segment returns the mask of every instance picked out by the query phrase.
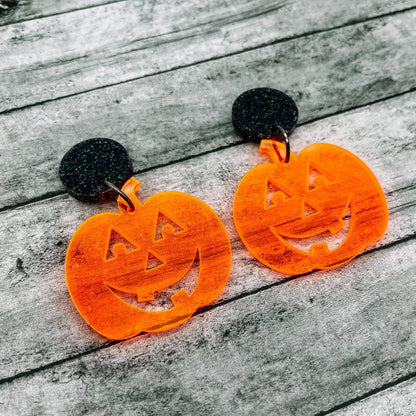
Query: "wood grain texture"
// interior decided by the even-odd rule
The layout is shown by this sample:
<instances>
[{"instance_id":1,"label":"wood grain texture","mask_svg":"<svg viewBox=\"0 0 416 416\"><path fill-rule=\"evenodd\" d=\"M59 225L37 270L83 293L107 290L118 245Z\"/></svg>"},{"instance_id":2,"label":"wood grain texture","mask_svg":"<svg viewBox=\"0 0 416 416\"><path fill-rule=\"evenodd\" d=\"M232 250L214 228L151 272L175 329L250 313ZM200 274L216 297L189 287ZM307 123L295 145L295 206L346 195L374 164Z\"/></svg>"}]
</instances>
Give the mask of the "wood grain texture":
<instances>
[{"instance_id":1,"label":"wood grain texture","mask_svg":"<svg viewBox=\"0 0 416 416\"><path fill-rule=\"evenodd\" d=\"M404 0L393 2L368 0L345 3L341 0L278 2L271 0L235 0L231 7L228 1L219 0L203 3L197 0L186 2L175 0L160 2L148 1L119 2L96 8L88 9L0 28L0 48L2 81L0 85L0 111L3 111L126 81L225 56L312 32L323 31L352 22L367 19L384 12L391 12L416 6L416 1ZM362 46L359 41L368 31L375 32L375 48L379 49L387 40L381 35L396 26L390 19L361 25L353 31L343 32L347 44L358 41L357 47ZM414 18L410 13L408 24L404 19L394 30L399 31L396 36L411 42ZM275 63L289 59L300 59L280 52ZM322 50L321 54L326 59L331 56L331 51ZM407 46L401 53L414 49L414 43ZM392 52L378 50L385 56ZM393 27L381 29L390 23Z\"/></svg>"},{"instance_id":2,"label":"wood grain texture","mask_svg":"<svg viewBox=\"0 0 416 416\"><path fill-rule=\"evenodd\" d=\"M10 207L47 195L64 191L55 172L64 153L77 142L92 137L108 137L118 140L127 148L136 172L242 142L233 131L230 120L232 102L244 90L260 86L268 86L283 89L296 100L300 113L300 121L304 122L401 93L416 87L412 57L415 53L414 41L409 34L413 27L416 10L405 14L320 34L313 35L210 62L48 103L18 111L0 115L0 164L6 167L0 185L0 208Z\"/></svg>"},{"instance_id":3,"label":"wood grain texture","mask_svg":"<svg viewBox=\"0 0 416 416\"><path fill-rule=\"evenodd\" d=\"M7 25L27 20L32 20L44 17L68 12L115 2L118 0L71 0L70 2L63 0L6 0L4 1L0 1L0 26Z\"/></svg>"},{"instance_id":4,"label":"wood grain texture","mask_svg":"<svg viewBox=\"0 0 416 416\"><path fill-rule=\"evenodd\" d=\"M0 267L4 272L0 281L0 291L3 300L0 306L0 315L4 324L0 329L0 337L9 341L0 344L0 371L3 379L103 346L106 341L91 330L77 313L69 297L64 278L64 257L69 240L81 222L95 213L116 210L115 204L99 206L80 203L64 195L1 213L0 218L4 231L1 236ZM293 149L296 153L307 144L319 141L327 141L344 147L360 156L370 167L378 178L386 194L390 213L390 220L386 235L371 248L384 246L413 236L416 230L415 201L415 164L414 125L408 123L416 109L416 92L348 113L321 120L297 129L292 137ZM139 196L142 201L160 191L175 190L192 194L210 205L222 219L231 238L233 250L233 264L229 282L216 303L224 302L284 280L284 276L270 270L257 262L245 249L238 238L232 222L232 202L237 185L244 173L266 159L259 154L255 145L246 144L226 149L184 162L150 171L138 176L143 186ZM337 269L335 274L348 273L354 262Z\"/></svg>"},{"instance_id":5,"label":"wood grain texture","mask_svg":"<svg viewBox=\"0 0 416 416\"><path fill-rule=\"evenodd\" d=\"M72 2L23 0L7 14L0 8L0 300L0 415L130 414L263 415L413 415L415 406L416 342L415 332L416 160L416 81L414 76L416 0L313 1L212 0L205 2L174 0L76 0ZM81 222L97 212L117 211L116 204L92 205L80 203L67 196L57 177L59 161L70 146L88 137L115 138L127 147L142 187L138 197L142 202L159 191L176 190L197 196L219 214L231 238L233 261L230 277L220 297L178 328L159 334L140 335L127 342L113 343L94 332L79 315L70 299L64 276L65 252L71 237ZM237 185L248 169L267 161L254 144L243 144L231 127L231 104L242 91L261 85L280 89L291 95L299 106L301 125L290 138L294 152L319 141L340 145L359 156L373 170L386 194L390 216L387 233L353 261L335 270L321 271L290 279L263 266L250 255L237 235L232 218L232 205ZM195 266L189 276L140 306L154 311L172 306L170 296L182 287L191 292L199 270ZM345 232L325 240L333 247L345 237Z\"/></svg>"},{"instance_id":6,"label":"wood grain texture","mask_svg":"<svg viewBox=\"0 0 416 416\"><path fill-rule=\"evenodd\" d=\"M414 378L402 383L357 402L343 409L331 413L332 416L359 416L363 415L370 416L409 416L414 414L416 407L416 381Z\"/></svg>"},{"instance_id":7,"label":"wood grain texture","mask_svg":"<svg viewBox=\"0 0 416 416\"><path fill-rule=\"evenodd\" d=\"M161 414L236 415L311 415L332 407L347 398L356 396L416 368L414 327L416 323L414 299L416 269L413 260L416 244L414 240L355 259L348 268L342 268L335 274L331 271L321 272L239 299L194 317L178 330L156 336L143 336L70 361L1 386L3 409L23 415L30 414L54 415L91 413L155 415ZM395 269L394 279L389 271Z\"/></svg>"}]
</instances>

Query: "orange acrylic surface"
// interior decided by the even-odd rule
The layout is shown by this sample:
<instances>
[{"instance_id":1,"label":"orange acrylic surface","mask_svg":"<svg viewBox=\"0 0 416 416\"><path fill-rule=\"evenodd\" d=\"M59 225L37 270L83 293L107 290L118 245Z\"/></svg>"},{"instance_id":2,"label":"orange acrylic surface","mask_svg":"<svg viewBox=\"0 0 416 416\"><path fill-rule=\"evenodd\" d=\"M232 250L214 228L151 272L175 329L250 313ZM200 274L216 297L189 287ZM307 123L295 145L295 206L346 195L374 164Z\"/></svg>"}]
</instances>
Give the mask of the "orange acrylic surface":
<instances>
[{"instance_id":1,"label":"orange acrylic surface","mask_svg":"<svg viewBox=\"0 0 416 416\"><path fill-rule=\"evenodd\" d=\"M260 261L269 267L282 273L291 275L300 274L316 269L327 269L336 267L351 260L367 246L379 239L385 232L388 220L388 210L384 194L376 178L369 168L357 156L342 148L334 145L322 143L306 146L297 157L291 152L290 163L283 163L280 152L285 147L272 140L263 140L260 145L260 151L268 154L273 163L259 165L248 172L241 181L235 195L233 212L236 228L247 249ZM349 217L349 228L345 238L335 249L329 250L325 237L339 233L346 226L345 217ZM306 251L293 246L294 242L317 236L323 237ZM274 191L270 197L269 193L270 185ZM315 179L310 181L312 171Z\"/></svg>"},{"instance_id":2,"label":"orange acrylic surface","mask_svg":"<svg viewBox=\"0 0 416 416\"><path fill-rule=\"evenodd\" d=\"M210 303L219 295L226 283L231 265L231 251L229 239L223 224L211 208L196 198L180 192L163 192L152 196L142 205L136 197L136 192L140 186L138 179L130 178L122 189L134 203L135 209L132 213L119 196L119 213L102 213L87 219L76 231L69 245L66 258L66 280L72 298L80 314L97 332L111 339L125 339L143 332L156 332L170 329L186 321L197 309ZM153 301L155 293L178 282L189 270L199 256L199 274L194 290L189 294L183 289L178 290L171 298L173 305L170 309L155 311L138 308L123 300L117 293L136 294L139 302ZM156 225L160 214L170 218L179 228L175 229L171 224L164 225L158 236ZM147 268L149 255L156 257L162 264L151 268ZM109 250L111 239L116 234L120 240Z\"/></svg>"}]
</instances>

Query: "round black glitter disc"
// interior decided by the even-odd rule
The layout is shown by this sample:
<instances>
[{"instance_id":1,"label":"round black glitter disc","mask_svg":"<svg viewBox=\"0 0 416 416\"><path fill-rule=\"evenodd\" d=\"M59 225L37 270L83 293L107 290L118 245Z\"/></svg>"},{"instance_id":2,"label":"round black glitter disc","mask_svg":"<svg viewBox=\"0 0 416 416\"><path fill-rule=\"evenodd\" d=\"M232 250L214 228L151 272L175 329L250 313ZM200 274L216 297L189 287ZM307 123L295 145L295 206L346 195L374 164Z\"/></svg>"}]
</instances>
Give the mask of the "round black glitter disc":
<instances>
[{"instance_id":1,"label":"round black glitter disc","mask_svg":"<svg viewBox=\"0 0 416 416\"><path fill-rule=\"evenodd\" d=\"M61 162L59 172L60 178L67 189L70 195L79 200L87 202L97 202L117 197L117 194L106 185L104 181L107 180L119 188L133 175L132 168L126 149L120 144L114 140L103 138L93 138L79 143L70 149L64 156Z\"/></svg>"},{"instance_id":2,"label":"round black glitter disc","mask_svg":"<svg viewBox=\"0 0 416 416\"><path fill-rule=\"evenodd\" d=\"M280 125L288 134L292 131L296 125L298 117L298 110L295 103L292 98L280 91L268 88L257 88L246 91L235 100L232 110L232 118L233 124L236 130L244 139L252 141L259 142L263 139L279 136L279 132L275 125Z\"/></svg>"}]
</instances>

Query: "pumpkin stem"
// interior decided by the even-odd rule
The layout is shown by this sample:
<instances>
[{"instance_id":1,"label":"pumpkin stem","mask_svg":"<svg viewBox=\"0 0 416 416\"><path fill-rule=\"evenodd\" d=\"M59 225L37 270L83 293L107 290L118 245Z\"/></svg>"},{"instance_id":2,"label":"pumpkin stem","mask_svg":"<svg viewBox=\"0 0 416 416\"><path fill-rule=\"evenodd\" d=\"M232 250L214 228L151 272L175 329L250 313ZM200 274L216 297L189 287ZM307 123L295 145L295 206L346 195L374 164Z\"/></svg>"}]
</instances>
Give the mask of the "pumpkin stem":
<instances>
[{"instance_id":1,"label":"pumpkin stem","mask_svg":"<svg viewBox=\"0 0 416 416\"><path fill-rule=\"evenodd\" d=\"M263 139L260 143L259 151L262 153L266 153L271 159L274 165L275 164L279 164L283 159L282 155L280 151L280 150L284 150L284 145L274 140L267 139Z\"/></svg>"},{"instance_id":2,"label":"pumpkin stem","mask_svg":"<svg viewBox=\"0 0 416 416\"><path fill-rule=\"evenodd\" d=\"M132 177L123 185L122 190L130 199L133 203L136 210L142 207L142 205L136 195L137 190L139 189L141 185L139 180L134 177ZM118 197L118 204L120 212L124 212L126 211L131 212L131 211L126 203L122 197Z\"/></svg>"}]
</instances>

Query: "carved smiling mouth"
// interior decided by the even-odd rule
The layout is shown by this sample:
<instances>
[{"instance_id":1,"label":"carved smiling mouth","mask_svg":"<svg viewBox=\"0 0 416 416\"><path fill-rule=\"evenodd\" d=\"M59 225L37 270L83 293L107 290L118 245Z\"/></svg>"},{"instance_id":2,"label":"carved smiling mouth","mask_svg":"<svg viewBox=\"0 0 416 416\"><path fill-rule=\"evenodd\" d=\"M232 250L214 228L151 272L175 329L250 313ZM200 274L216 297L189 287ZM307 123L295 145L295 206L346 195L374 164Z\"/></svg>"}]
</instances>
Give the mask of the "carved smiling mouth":
<instances>
[{"instance_id":1,"label":"carved smiling mouth","mask_svg":"<svg viewBox=\"0 0 416 416\"><path fill-rule=\"evenodd\" d=\"M199 250L197 250L195 258L192 265L182 278L170 286L159 291L154 292L154 300L142 302L138 302L137 294L133 293L127 293L114 288L107 284L106 286L119 298L123 301L136 308L151 311L162 311L170 309L175 306L174 305L171 298L183 289L189 297L192 293L198 280L200 265Z\"/></svg>"},{"instance_id":2,"label":"carved smiling mouth","mask_svg":"<svg viewBox=\"0 0 416 416\"><path fill-rule=\"evenodd\" d=\"M313 236L304 238L296 238L285 236L272 227L272 232L291 246L306 253L311 253L311 248L316 245L327 245L329 251L333 251L342 245L346 239L350 230L351 220L351 214L350 203L341 220L343 224L339 229L334 228L332 231L327 230Z\"/></svg>"}]
</instances>

